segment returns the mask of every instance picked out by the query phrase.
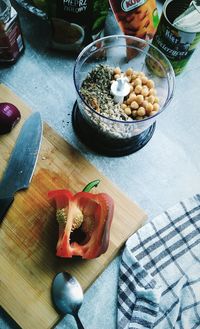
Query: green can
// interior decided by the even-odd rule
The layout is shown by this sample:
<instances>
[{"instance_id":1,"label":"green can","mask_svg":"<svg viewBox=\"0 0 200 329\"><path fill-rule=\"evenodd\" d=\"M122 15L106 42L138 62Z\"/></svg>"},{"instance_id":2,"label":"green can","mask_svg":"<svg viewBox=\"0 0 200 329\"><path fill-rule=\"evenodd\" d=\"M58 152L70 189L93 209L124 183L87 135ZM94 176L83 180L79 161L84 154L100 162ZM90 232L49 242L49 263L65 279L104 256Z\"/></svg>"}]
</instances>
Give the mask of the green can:
<instances>
[{"instance_id":1,"label":"green can","mask_svg":"<svg viewBox=\"0 0 200 329\"><path fill-rule=\"evenodd\" d=\"M184 69L195 49L197 45L200 40L200 31L194 31L190 32L188 28L186 29L179 28L175 25L174 20L178 17L187 9L191 2L191 0L186 0L182 1L178 0L167 0L163 6L163 10L157 30L153 39L152 44L162 51L171 63L173 68L176 75L180 74ZM156 69L154 66L154 70Z\"/></svg>"}]
</instances>

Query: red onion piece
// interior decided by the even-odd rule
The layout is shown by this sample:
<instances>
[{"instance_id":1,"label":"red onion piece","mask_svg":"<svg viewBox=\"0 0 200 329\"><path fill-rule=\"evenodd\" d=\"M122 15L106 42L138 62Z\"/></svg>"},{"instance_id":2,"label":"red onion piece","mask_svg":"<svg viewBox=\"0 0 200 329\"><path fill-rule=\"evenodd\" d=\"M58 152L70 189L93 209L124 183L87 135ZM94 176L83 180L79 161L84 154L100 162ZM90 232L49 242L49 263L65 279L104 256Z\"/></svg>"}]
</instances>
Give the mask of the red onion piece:
<instances>
[{"instance_id":1,"label":"red onion piece","mask_svg":"<svg viewBox=\"0 0 200 329\"><path fill-rule=\"evenodd\" d=\"M20 120L21 116L20 112L15 105L14 105L10 103L0 103L0 134L4 134L10 132L18 122Z\"/></svg>"}]
</instances>

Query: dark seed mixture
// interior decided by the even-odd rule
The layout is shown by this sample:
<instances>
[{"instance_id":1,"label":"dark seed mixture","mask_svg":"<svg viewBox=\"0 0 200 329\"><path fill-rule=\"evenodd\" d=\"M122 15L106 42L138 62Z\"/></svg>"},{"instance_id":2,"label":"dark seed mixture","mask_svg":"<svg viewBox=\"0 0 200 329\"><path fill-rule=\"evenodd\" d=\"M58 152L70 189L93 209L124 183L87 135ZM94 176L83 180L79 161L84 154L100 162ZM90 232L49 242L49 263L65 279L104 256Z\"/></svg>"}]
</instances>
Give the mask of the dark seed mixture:
<instances>
[{"instance_id":1,"label":"dark seed mixture","mask_svg":"<svg viewBox=\"0 0 200 329\"><path fill-rule=\"evenodd\" d=\"M111 82L113 81L114 72L114 68L109 66L100 64L95 67L87 76L82 85L80 91L84 98L87 104L89 105L99 113L107 117L118 120L130 120L128 116L124 112L119 104L114 103L113 97L110 93Z\"/></svg>"}]
</instances>

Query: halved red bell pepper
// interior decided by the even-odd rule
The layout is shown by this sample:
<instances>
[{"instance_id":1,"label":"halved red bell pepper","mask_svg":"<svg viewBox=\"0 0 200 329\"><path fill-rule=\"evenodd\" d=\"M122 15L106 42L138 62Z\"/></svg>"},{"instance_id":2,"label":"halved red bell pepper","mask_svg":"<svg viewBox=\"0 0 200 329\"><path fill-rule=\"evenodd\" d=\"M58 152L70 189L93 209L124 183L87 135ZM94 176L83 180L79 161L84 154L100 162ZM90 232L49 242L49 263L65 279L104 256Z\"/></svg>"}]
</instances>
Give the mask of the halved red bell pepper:
<instances>
[{"instance_id":1,"label":"halved red bell pepper","mask_svg":"<svg viewBox=\"0 0 200 329\"><path fill-rule=\"evenodd\" d=\"M95 258L106 252L109 244L110 234L110 230L114 209L114 203L112 198L108 194L104 193L95 194L88 192L95 184L96 181L87 185L87 187L81 192L74 195L69 190L59 190L49 191L48 195L50 199L54 200L56 204L56 217L59 224L59 237L56 249L57 249L56 255L60 257L65 257L80 256L85 259L90 259Z\"/></svg>"}]
</instances>

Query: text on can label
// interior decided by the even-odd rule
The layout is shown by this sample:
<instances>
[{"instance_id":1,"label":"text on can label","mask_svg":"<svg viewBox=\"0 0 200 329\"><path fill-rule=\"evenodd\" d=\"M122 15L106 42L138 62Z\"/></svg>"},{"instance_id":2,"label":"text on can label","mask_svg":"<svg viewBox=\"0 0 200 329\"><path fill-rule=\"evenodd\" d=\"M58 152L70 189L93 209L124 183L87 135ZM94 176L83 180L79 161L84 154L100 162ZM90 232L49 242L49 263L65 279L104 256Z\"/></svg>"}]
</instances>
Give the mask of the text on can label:
<instances>
[{"instance_id":1,"label":"text on can label","mask_svg":"<svg viewBox=\"0 0 200 329\"><path fill-rule=\"evenodd\" d=\"M123 11L127 12L132 10L144 4L147 0L123 0L121 4L121 7Z\"/></svg>"}]
</instances>

